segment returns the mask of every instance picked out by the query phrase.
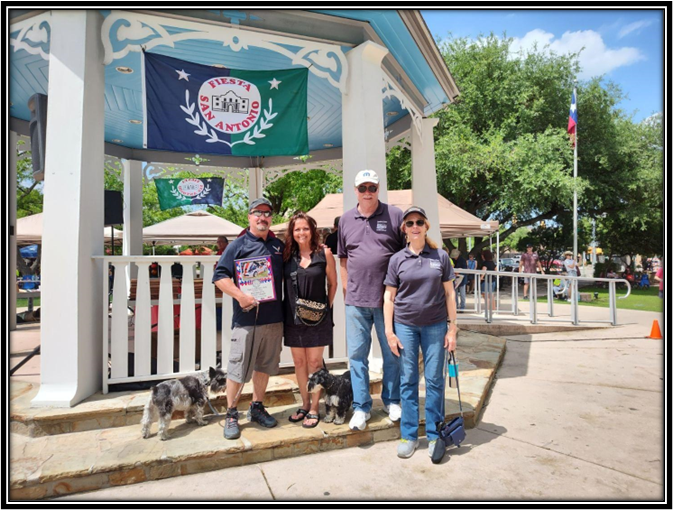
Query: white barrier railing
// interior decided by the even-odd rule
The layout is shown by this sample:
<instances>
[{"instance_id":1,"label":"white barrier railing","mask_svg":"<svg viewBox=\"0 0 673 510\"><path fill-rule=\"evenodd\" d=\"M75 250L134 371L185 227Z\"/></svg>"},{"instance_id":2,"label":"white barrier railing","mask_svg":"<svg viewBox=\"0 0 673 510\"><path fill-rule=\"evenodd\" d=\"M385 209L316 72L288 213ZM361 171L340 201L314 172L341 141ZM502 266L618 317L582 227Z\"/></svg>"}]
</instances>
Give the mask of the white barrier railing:
<instances>
[{"instance_id":1,"label":"white barrier railing","mask_svg":"<svg viewBox=\"0 0 673 510\"><path fill-rule=\"evenodd\" d=\"M502 316L497 319L506 319L508 314L519 315L518 302L518 278L529 278L529 314L531 323L537 324L538 320L537 311L537 280L547 280L547 313L549 317L554 317L554 296L552 284L555 279L565 280L569 285L570 292L572 297L570 301L571 311L571 319L544 319L550 322L570 322L576 325L582 322L606 322L617 326L617 299L625 299L630 295L631 289L630 283L626 279L594 278L579 276L555 275L461 269L455 269L456 274L467 275L474 275L474 289L475 305L473 311L481 315L482 311L480 276L484 276L484 299L485 303L484 316L487 323L491 323L494 319L494 312ZM602 282L607 283L609 291L609 320L600 320L580 321L578 301L579 297L579 281L594 283ZM512 278L511 297L512 295L511 312L500 311L500 278ZM619 282L627 286L627 294L617 297L616 286ZM493 278L497 278L496 292L493 291ZM495 311L493 308L492 297L495 297Z\"/></svg>"},{"instance_id":2,"label":"white barrier railing","mask_svg":"<svg viewBox=\"0 0 673 510\"><path fill-rule=\"evenodd\" d=\"M221 294L212 283L213 272L220 256L112 256L96 257L104 260L104 301L110 305L103 311L103 392L107 394L109 385L133 382L160 380L192 374L198 369L216 366L218 350L225 369L229 354L233 308L232 298ZM325 353L326 362L347 360L343 298L342 291L338 288L334 304L334 342L331 351ZM283 348L281 355L281 366L293 366L290 349ZM150 264L157 262L160 268L160 278L150 278ZM182 280L173 278L171 268L176 263L182 266ZM115 267L111 293L108 267ZM217 309L221 307L221 331L217 330ZM136 267L137 279L131 281L128 277ZM133 365L129 366L129 352L133 352ZM200 326L197 330L197 317L200 312ZM179 319L177 331L173 328ZM108 378L108 362L111 366Z\"/></svg>"}]
</instances>

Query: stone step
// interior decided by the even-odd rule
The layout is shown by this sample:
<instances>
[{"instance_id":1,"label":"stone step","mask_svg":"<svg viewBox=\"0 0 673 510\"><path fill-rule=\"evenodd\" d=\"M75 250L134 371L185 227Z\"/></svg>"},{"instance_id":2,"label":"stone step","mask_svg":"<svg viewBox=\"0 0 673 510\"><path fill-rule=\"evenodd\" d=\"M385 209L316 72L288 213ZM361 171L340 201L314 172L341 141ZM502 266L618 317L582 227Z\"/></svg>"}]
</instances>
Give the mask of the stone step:
<instances>
[{"instance_id":1,"label":"stone step","mask_svg":"<svg viewBox=\"0 0 673 510\"><path fill-rule=\"evenodd\" d=\"M141 427L137 424L38 437L10 433L10 498L14 500L42 499L114 486L143 482L296 456L393 440L400 437L399 424L391 422L383 411L381 400L375 397L372 417L365 431L349 431L347 422L341 425L321 421L316 428L306 429L287 420L297 407L296 403L272 406L268 411L278 419L279 425L272 429L265 429L257 424L248 423L243 411L240 418L241 438L232 441L223 439L224 417L206 415L208 424L202 427L176 419L171 422L168 441L160 441L157 436L158 423L153 423L150 438L141 438ZM505 340L476 333L460 331L458 355L462 403L467 428L474 427L487 397L497 369L505 353ZM457 393L455 385L446 388L446 415L451 418L459 414ZM420 385L421 409L424 405L424 386ZM424 434L422 411L420 435ZM320 413L324 417L324 405Z\"/></svg>"},{"instance_id":2,"label":"stone step","mask_svg":"<svg viewBox=\"0 0 673 510\"><path fill-rule=\"evenodd\" d=\"M10 394L10 432L36 437L135 425L139 424L149 395L149 391L131 391L103 394L98 392L72 408L30 408L30 402L39 389L40 385L13 381ZM271 407L294 404L301 401L299 391L294 373L270 377L264 401L264 406ZM247 408L252 399L252 382L245 385L239 400L239 408ZM370 394L378 394L381 390L381 375L377 373L370 373ZM211 398L211 404L219 412L226 412L227 402L226 396L222 394ZM337 374L343 373L347 368L343 367L337 368L330 367L331 372ZM181 411L176 411L173 417L177 419L185 418Z\"/></svg>"}]
</instances>

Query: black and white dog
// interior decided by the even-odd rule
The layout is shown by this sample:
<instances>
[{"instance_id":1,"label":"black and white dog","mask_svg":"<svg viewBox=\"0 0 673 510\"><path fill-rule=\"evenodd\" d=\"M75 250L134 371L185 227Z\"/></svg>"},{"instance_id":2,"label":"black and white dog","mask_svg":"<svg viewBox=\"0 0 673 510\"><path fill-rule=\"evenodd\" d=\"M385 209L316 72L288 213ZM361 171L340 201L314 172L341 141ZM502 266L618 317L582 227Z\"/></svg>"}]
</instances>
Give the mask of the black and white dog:
<instances>
[{"instance_id":1,"label":"black and white dog","mask_svg":"<svg viewBox=\"0 0 673 510\"><path fill-rule=\"evenodd\" d=\"M324 398L326 410L326 416L324 421L328 423L334 421L335 424L343 424L347 413L351 407L353 399L350 371L347 371L339 377L331 374L324 368L309 376L307 387L309 394L320 388L325 389L325 394Z\"/></svg>"},{"instance_id":2,"label":"black and white dog","mask_svg":"<svg viewBox=\"0 0 673 510\"><path fill-rule=\"evenodd\" d=\"M159 429L158 434L161 440L168 440L168 430L171 420L174 411L185 411L185 416L188 423L193 421L202 426L209 423L203 419L204 407L209 400L208 389L215 393L222 391L226 386L227 374L220 369L210 367L208 372L203 372L195 376L187 376L183 378L165 381L151 388L150 396L144 410L143 416L141 421L143 438L149 438L151 424L158 416L159 422Z\"/></svg>"}]
</instances>

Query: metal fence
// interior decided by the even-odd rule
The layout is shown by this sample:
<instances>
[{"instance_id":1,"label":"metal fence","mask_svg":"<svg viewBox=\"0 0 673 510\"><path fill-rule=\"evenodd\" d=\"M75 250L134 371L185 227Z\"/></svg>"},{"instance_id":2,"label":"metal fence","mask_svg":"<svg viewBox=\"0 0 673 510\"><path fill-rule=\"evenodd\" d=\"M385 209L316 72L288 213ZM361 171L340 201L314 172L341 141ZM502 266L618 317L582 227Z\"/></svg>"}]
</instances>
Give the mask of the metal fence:
<instances>
[{"instance_id":1,"label":"metal fence","mask_svg":"<svg viewBox=\"0 0 673 510\"><path fill-rule=\"evenodd\" d=\"M473 312L479 314L484 313L485 322L489 323L498 319L508 319L512 316L517 316L521 314L519 310L518 283L518 278L529 278L529 307L528 314L532 324L538 324L538 281L547 280L547 305L545 322L570 322L575 325L581 322L599 323L603 322L617 325L617 299L625 299L630 295L631 289L630 283L624 279L596 278L577 276L554 275L461 269L455 269L456 274L463 275L474 275L474 292L475 302ZM580 288L579 281L591 283L606 283L609 290L609 320L581 320L579 302ZM569 290L571 313L570 319L555 317L554 310L554 298L553 283L555 279L560 279L568 286L564 287ZM500 283L501 279L511 279L511 310L501 309L501 301ZM628 292L623 296L617 296L617 284L624 283ZM484 289L484 305L482 308L481 288L481 281L485 282Z\"/></svg>"}]
</instances>

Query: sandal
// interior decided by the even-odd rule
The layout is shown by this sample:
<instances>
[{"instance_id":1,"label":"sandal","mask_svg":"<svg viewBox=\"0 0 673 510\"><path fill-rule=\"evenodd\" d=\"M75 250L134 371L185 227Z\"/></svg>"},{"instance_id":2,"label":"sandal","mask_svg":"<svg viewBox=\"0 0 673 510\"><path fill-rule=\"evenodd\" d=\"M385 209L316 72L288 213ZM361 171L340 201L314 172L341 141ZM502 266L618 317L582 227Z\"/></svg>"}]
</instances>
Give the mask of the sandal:
<instances>
[{"instance_id":1,"label":"sandal","mask_svg":"<svg viewBox=\"0 0 673 510\"><path fill-rule=\"evenodd\" d=\"M305 428L313 428L317 426L320 421L320 417L319 414L316 414L308 413L305 418L304 423L302 423L302 427ZM314 424L310 425L306 424L305 420L316 420Z\"/></svg>"},{"instance_id":2,"label":"sandal","mask_svg":"<svg viewBox=\"0 0 673 510\"><path fill-rule=\"evenodd\" d=\"M309 413L309 411L301 408L299 408L295 413L288 418L290 422L295 423L299 422L304 420L305 418ZM293 418L293 416L297 416L297 418Z\"/></svg>"}]
</instances>

